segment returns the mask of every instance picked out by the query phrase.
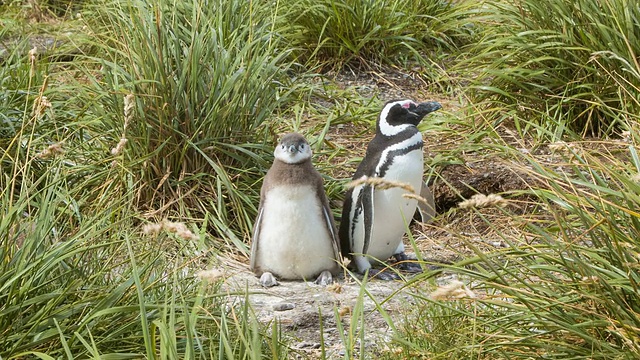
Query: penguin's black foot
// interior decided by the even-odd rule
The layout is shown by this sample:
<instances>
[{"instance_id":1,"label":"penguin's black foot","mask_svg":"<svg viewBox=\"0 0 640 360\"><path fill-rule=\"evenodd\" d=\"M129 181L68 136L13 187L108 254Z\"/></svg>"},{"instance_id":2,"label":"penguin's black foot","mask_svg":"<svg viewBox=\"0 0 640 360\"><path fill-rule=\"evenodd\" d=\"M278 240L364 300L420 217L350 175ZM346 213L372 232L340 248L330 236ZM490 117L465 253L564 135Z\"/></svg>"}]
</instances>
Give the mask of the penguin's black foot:
<instances>
[{"instance_id":1,"label":"penguin's black foot","mask_svg":"<svg viewBox=\"0 0 640 360\"><path fill-rule=\"evenodd\" d=\"M324 270L318 277L315 281L315 284L325 286L329 285L333 283L333 278L331 272L327 270Z\"/></svg>"},{"instance_id":2,"label":"penguin's black foot","mask_svg":"<svg viewBox=\"0 0 640 360\"><path fill-rule=\"evenodd\" d=\"M394 272L389 270L374 269L372 268L368 270L369 278L379 278L377 279L388 281L401 280L400 276Z\"/></svg>"},{"instance_id":3,"label":"penguin's black foot","mask_svg":"<svg viewBox=\"0 0 640 360\"><path fill-rule=\"evenodd\" d=\"M415 262L416 259L410 257L404 253L395 254L394 257L397 262L397 268L403 271L410 273L421 273L423 270L419 263Z\"/></svg>"},{"instance_id":4,"label":"penguin's black foot","mask_svg":"<svg viewBox=\"0 0 640 360\"><path fill-rule=\"evenodd\" d=\"M399 264L398 263L398 268L402 271L404 271L408 273L419 273L423 272L423 271L422 267L418 264L414 262L403 262Z\"/></svg>"},{"instance_id":5,"label":"penguin's black foot","mask_svg":"<svg viewBox=\"0 0 640 360\"><path fill-rule=\"evenodd\" d=\"M263 287L272 287L278 285L278 283L274 276L269 272L266 272L261 275L260 280L259 279L260 283Z\"/></svg>"}]
</instances>

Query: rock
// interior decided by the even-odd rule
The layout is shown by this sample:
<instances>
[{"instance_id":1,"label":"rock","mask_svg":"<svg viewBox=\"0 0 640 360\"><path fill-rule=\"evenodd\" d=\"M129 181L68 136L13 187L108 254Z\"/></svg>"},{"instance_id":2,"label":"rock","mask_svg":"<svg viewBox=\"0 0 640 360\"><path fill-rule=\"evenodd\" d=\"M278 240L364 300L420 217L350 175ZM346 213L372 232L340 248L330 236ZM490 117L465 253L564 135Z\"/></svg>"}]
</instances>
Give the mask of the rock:
<instances>
[{"instance_id":1,"label":"rock","mask_svg":"<svg viewBox=\"0 0 640 360\"><path fill-rule=\"evenodd\" d=\"M79 55L90 47L86 37L82 34L77 34L69 33L62 36L56 37L46 34L35 34L29 35L26 39L17 37L1 39L0 44L0 64L8 60L14 53L21 57L26 55L34 48L39 58L44 57L55 59L55 61L72 61L75 56Z\"/></svg>"},{"instance_id":2,"label":"rock","mask_svg":"<svg viewBox=\"0 0 640 360\"><path fill-rule=\"evenodd\" d=\"M316 342L305 341L298 343L296 346L296 348L301 349L319 349L321 346L321 344Z\"/></svg>"},{"instance_id":3,"label":"rock","mask_svg":"<svg viewBox=\"0 0 640 360\"><path fill-rule=\"evenodd\" d=\"M276 311L284 311L291 310L295 308L295 304L286 302L281 302L283 303L274 304L273 306L273 310Z\"/></svg>"}]
</instances>

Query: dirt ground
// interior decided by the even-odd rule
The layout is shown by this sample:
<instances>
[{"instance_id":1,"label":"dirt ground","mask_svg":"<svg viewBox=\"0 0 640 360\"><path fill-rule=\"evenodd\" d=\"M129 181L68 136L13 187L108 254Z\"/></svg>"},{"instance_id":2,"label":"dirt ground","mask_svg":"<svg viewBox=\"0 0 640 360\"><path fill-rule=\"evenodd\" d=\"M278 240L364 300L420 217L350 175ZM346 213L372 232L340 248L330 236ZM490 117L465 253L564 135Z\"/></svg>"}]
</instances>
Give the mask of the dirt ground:
<instances>
[{"instance_id":1,"label":"dirt ground","mask_svg":"<svg viewBox=\"0 0 640 360\"><path fill-rule=\"evenodd\" d=\"M427 261L437 263L449 263L474 254L472 248L484 250L505 246L502 239L504 233L517 231L518 225L505 220L501 210L489 209L483 212L484 220L472 212L455 209L459 203L477 193L488 195L526 189L533 180L502 159L469 155L464 163L447 165L437 169L438 176L429 182L439 216L429 224L413 223L412 232L418 249ZM345 328L349 328L361 289L359 279L343 273L332 286L324 287L308 282L283 282L278 286L266 289L261 287L256 277L250 272L246 263L231 263L227 261L223 270L228 275L224 288L231 293L248 289L251 293L249 300L260 322L267 325L275 320L279 321L285 334L291 341L294 358L319 358L323 339L327 358L343 358L346 346L338 328L337 320ZM398 327L415 302L411 289L403 287L403 281L384 281L373 279L365 285L369 295L364 295L365 337L366 353L373 354L389 351L389 341L393 335L379 308L390 316ZM357 75L349 73L333 75L337 84L345 88L354 88L364 96L376 94L384 101L392 99L407 98L418 101L439 100L445 110L458 107L458 103L431 95L424 91L426 84L416 74L391 71ZM350 138L349 142L342 144L347 150L362 152L371 137L353 140L353 135L368 131L354 126L342 126L330 129L329 136L338 143L343 139ZM425 140L425 158L456 144ZM455 278L443 271L428 288L446 284ZM340 168L341 174L330 174L337 178L350 177L353 169ZM526 200L519 199L515 206L526 213ZM244 296L229 296L232 301L244 301ZM486 219L497 219L494 226L487 225ZM324 332L320 335L320 318ZM361 347L357 339L356 350ZM506 138L511 134L505 129Z\"/></svg>"}]
</instances>

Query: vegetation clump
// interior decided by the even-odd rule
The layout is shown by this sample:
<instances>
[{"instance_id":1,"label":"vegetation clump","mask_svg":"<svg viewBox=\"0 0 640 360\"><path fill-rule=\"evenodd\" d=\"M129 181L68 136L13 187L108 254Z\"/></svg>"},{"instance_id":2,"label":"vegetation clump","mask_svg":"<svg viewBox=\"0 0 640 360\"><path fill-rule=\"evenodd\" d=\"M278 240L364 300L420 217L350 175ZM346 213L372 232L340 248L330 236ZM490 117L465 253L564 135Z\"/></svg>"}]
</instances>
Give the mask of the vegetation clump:
<instances>
[{"instance_id":1,"label":"vegetation clump","mask_svg":"<svg viewBox=\"0 0 640 360\"><path fill-rule=\"evenodd\" d=\"M562 139L567 129L586 135L610 135L624 130L640 110L640 100L637 95L640 88L640 64L638 60L640 52L640 8L618 0L595 1L591 0L570 1L564 0L510 0L485 2L479 22L484 30L481 40L468 47L469 54L458 64L463 78L470 81L468 92L475 106L484 108L488 117L495 122L513 118L521 132L544 137L553 141Z\"/></svg>"}]
</instances>

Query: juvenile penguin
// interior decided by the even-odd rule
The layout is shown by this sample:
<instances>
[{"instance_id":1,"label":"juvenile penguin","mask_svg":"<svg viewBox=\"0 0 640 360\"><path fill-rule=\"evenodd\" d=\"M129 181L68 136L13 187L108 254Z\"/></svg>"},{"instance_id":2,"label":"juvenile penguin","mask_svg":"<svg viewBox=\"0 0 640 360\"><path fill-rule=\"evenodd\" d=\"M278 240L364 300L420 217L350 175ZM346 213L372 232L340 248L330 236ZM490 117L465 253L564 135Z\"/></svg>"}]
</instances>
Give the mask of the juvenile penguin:
<instances>
[{"instance_id":1,"label":"juvenile penguin","mask_svg":"<svg viewBox=\"0 0 640 360\"><path fill-rule=\"evenodd\" d=\"M250 263L251 269L260 279L260 283L266 287L277 285L276 277L289 280L301 279L306 280L317 277L316 284L325 285L332 283L333 277L339 269L339 243L335 224L323 186L323 181L320 174L311 163L312 151L304 137L297 133L291 133L282 137L274 152L275 159L263 182L258 213L253 232Z\"/></svg>"},{"instance_id":2,"label":"juvenile penguin","mask_svg":"<svg viewBox=\"0 0 640 360\"><path fill-rule=\"evenodd\" d=\"M368 269L371 275L386 280L396 279L398 275L373 269L369 270L373 264L385 261L393 255L400 262L407 260L402 240L406 227L416 212L417 200L403 197L407 191L401 188L377 189L373 185L365 183L348 190L343 208L339 234L343 255L353 260L358 272L365 273ZM375 136L367 146L366 154L353 176L354 181L363 177L382 178L389 181L405 183L411 185L416 192L420 193L423 184L423 143L422 136L417 127L424 116L441 108L439 102L427 102L418 104L410 100L387 101L378 117ZM413 263L401 263L401 267L408 271L421 272L420 265Z\"/></svg>"}]
</instances>

